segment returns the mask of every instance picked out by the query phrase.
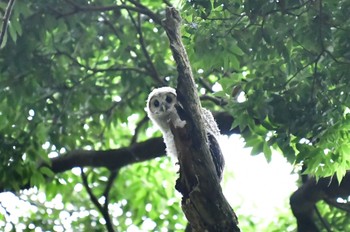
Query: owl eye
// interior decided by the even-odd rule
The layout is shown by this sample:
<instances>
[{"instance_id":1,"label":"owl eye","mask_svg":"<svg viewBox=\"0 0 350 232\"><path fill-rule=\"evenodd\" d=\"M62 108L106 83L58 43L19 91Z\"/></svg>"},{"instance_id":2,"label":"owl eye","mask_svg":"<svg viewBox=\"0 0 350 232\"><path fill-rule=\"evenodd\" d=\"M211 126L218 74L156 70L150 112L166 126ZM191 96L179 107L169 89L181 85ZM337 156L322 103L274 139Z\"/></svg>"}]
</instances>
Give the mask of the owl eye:
<instances>
[{"instance_id":1,"label":"owl eye","mask_svg":"<svg viewBox=\"0 0 350 232\"><path fill-rule=\"evenodd\" d=\"M155 100L153 103L153 104L155 107L159 107L160 104L158 100Z\"/></svg>"},{"instance_id":2,"label":"owl eye","mask_svg":"<svg viewBox=\"0 0 350 232\"><path fill-rule=\"evenodd\" d=\"M173 100L171 96L167 96L166 98L166 102L169 103L171 103Z\"/></svg>"}]
</instances>

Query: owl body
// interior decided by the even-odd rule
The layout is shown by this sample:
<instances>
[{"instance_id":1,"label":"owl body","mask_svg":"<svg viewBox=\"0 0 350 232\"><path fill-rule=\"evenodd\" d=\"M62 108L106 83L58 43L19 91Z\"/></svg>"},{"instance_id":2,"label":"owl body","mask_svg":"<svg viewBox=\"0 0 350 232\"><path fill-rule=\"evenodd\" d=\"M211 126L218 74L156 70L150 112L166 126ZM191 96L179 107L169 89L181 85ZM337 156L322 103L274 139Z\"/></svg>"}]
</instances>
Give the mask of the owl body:
<instances>
[{"instance_id":1,"label":"owl body","mask_svg":"<svg viewBox=\"0 0 350 232\"><path fill-rule=\"evenodd\" d=\"M170 121L176 127L182 127L187 123L184 121L182 121L177 111L176 106L178 104L175 89L168 87L162 87L152 91L149 95L146 109L148 116L154 124L158 126L162 133L164 141L166 145L166 150L168 155L173 158L177 158L177 152L175 144L173 135L170 128Z\"/></svg>"},{"instance_id":2,"label":"owl body","mask_svg":"<svg viewBox=\"0 0 350 232\"><path fill-rule=\"evenodd\" d=\"M170 157L177 159L178 156L175 144L174 137L171 131L170 124L171 123L176 127L184 127L187 122L181 119L180 114L183 110L182 106L177 100L176 90L170 87L162 87L154 90L150 93L148 97L146 110L149 118L151 119L154 124L158 126L162 133L164 141L166 145L167 153ZM222 178L222 174L224 166L224 160L217 140L220 134L220 132L216 123L213 116L209 110L202 108L202 116L204 121L204 125L207 133L209 144L210 151L215 165L218 176L221 181Z\"/></svg>"}]
</instances>

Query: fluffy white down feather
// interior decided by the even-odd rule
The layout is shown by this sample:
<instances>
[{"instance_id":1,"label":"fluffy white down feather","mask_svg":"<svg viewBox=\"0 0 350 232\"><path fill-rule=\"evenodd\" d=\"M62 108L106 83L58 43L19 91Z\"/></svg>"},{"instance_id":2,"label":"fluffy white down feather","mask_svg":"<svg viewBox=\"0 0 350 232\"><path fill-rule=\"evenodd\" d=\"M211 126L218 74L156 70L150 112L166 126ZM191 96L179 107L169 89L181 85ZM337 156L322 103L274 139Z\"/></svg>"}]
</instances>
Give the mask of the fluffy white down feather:
<instances>
[{"instance_id":1,"label":"fluffy white down feather","mask_svg":"<svg viewBox=\"0 0 350 232\"><path fill-rule=\"evenodd\" d=\"M179 105L176 98L176 90L170 87L162 87L153 90L149 95L147 101L146 111L153 124L159 127L163 135L163 138L166 145L166 150L168 155L173 158L177 158L177 152L174 140L174 137L171 131L169 122L172 122L175 127L182 127L187 123L181 119L174 105ZM216 122L212 114L208 109L202 108L202 115L206 132L212 135L217 139L219 138L220 132ZM174 97L170 103L167 101L170 96ZM156 100L159 103L155 104Z\"/></svg>"}]
</instances>

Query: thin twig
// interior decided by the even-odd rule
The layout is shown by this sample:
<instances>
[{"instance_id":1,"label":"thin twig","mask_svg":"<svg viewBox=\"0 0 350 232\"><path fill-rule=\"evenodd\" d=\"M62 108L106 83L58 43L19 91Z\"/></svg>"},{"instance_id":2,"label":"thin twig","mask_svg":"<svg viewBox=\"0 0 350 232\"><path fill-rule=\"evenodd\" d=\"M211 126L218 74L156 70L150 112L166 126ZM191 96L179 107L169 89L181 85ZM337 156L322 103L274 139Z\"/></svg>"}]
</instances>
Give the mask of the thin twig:
<instances>
[{"instance_id":1,"label":"thin twig","mask_svg":"<svg viewBox=\"0 0 350 232\"><path fill-rule=\"evenodd\" d=\"M11 214L7 209L8 208L4 206L2 202L1 200L0 202L0 206L10 218Z\"/></svg>"},{"instance_id":2,"label":"thin twig","mask_svg":"<svg viewBox=\"0 0 350 232\"><path fill-rule=\"evenodd\" d=\"M136 143L137 142L138 134L143 125L149 120L147 116L146 116L142 118L140 122L139 121L134 131L134 134L131 140L130 145L132 145Z\"/></svg>"},{"instance_id":3,"label":"thin twig","mask_svg":"<svg viewBox=\"0 0 350 232\"><path fill-rule=\"evenodd\" d=\"M305 69L310 66L314 63L314 60L310 61L310 62L306 64L294 73L293 76L292 76L285 82L284 86L286 86L300 73Z\"/></svg>"},{"instance_id":4,"label":"thin twig","mask_svg":"<svg viewBox=\"0 0 350 232\"><path fill-rule=\"evenodd\" d=\"M93 68L88 66L81 63L76 59L68 53L64 51L61 51L57 49L56 55L63 55L70 59L72 62L80 67L85 69L88 71L92 71L93 73L104 72L113 71L117 72L126 71L131 71L135 72L146 75L148 73L144 70L138 68L132 67L117 67L99 68Z\"/></svg>"},{"instance_id":5,"label":"thin twig","mask_svg":"<svg viewBox=\"0 0 350 232\"><path fill-rule=\"evenodd\" d=\"M163 80L160 78L156 68L147 50L145 43L145 39L144 39L142 30L140 24L141 24L140 19L140 14L138 14L138 22L136 22L136 21L129 10L127 10L130 18L139 36L139 40L141 47L141 49L149 65L150 72L153 79L158 83L162 85L164 85L165 84Z\"/></svg>"},{"instance_id":6,"label":"thin twig","mask_svg":"<svg viewBox=\"0 0 350 232\"><path fill-rule=\"evenodd\" d=\"M101 16L103 19L103 23L107 25L112 31L119 40L121 40L121 38L119 34L119 31L115 28L113 24L105 15L101 14Z\"/></svg>"},{"instance_id":7,"label":"thin twig","mask_svg":"<svg viewBox=\"0 0 350 232\"><path fill-rule=\"evenodd\" d=\"M9 21L11 14L15 1L16 0L9 0L5 13L3 18L2 27L0 35L0 46L2 45L4 37L8 27Z\"/></svg>"},{"instance_id":8,"label":"thin twig","mask_svg":"<svg viewBox=\"0 0 350 232\"><path fill-rule=\"evenodd\" d=\"M158 15L152 12L152 11L145 7L135 7L128 5L124 4L120 5L97 6L94 6L80 5L71 0L64 0L73 6L74 8L72 12L69 12L65 14L61 14L61 16L66 16L74 14L80 12L90 12L97 11L95 12L111 11L119 9L124 9L137 12L141 14L145 15L152 19L155 23L161 25L161 20Z\"/></svg>"},{"instance_id":9,"label":"thin twig","mask_svg":"<svg viewBox=\"0 0 350 232\"><path fill-rule=\"evenodd\" d=\"M314 208L317 216L320 220L322 224L323 225L327 232L332 232L332 230L329 225L329 224L322 216L316 205L315 204Z\"/></svg>"},{"instance_id":10,"label":"thin twig","mask_svg":"<svg viewBox=\"0 0 350 232\"><path fill-rule=\"evenodd\" d=\"M223 106L228 104L229 103L221 98L218 98L213 96L207 95L202 95L201 97L200 95L200 100L208 100L219 106Z\"/></svg>"},{"instance_id":11,"label":"thin twig","mask_svg":"<svg viewBox=\"0 0 350 232\"><path fill-rule=\"evenodd\" d=\"M93 203L99 210L100 211L104 210L103 209L101 205L98 201L97 197L93 194L92 190L89 186L88 182L87 177L82 167L81 169L81 176L83 183L84 186L87 191L88 194L90 198Z\"/></svg>"},{"instance_id":12,"label":"thin twig","mask_svg":"<svg viewBox=\"0 0 350 232\"><path fill-rule=\"evenodd\" d=\"M204 80L203 78L198 78L198 82L203 86L201 87L204 87L208 92L213 93L215 92L212 90L212 85Z\"/></svg>"},{"instance_id":13,"label":"thin twig","mask_svg":"<svg viewBox=\"0 0 350 232\"><path fill-rule=\"evenodd\" d=\"M109 175L108 181L105 188L103 195L105 197L105 201L104 206L103 205L104 210L108 212L109 196L110 191L113 185L115 179L117 178L119 172L120 171L115 169L110 172L110 177Z\"/></svg>"},{"instance_id":14,"label":"thin twig","mask_svg":"<svg viewBox=\"0 0 350 232\"><path fill-rule=\"evenodd\" d=\"M114 232L113 226L111 220L108 210L108 204L106 204L109 201L105 201L105 204L104 206L99 203L97 198L92 191L92 190L89 186L88 182L87 177L82 167L81 169L81 177L83 182L83 186L84 186L92 202L100 212L102 215L106 223L106 227L108 232ZM106 198L105 200L107 200Z\"/></svg>"}]
</instances>

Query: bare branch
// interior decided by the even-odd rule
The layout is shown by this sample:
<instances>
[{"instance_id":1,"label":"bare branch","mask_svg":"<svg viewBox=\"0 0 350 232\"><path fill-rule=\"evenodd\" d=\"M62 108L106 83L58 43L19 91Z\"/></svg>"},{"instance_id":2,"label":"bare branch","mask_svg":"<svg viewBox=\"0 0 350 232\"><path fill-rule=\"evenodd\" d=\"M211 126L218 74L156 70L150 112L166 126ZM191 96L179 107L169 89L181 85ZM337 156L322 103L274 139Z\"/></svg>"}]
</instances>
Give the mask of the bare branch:
<instances>
[{"instance_id":1,"label":"bare branch","mask_svg":"<svg viewBox=\"0 0 350 232\"><path fill-rule=\"evenodd\" d=\"M321 214L316 205L314 206L317 217L319 218L323 226L326 230L328 232L332 232L332 231L329 224L326 219L323 218Z\"/></svg>"},{"instance_id":2,"label":"bare branch","mask_svg":"<svg viewBox=\"0 0 350 232\"><path fill-rule=\"evenodd\" d=\"M154 138L144 142L138 143L126 148L115 149L103 151L85 150L78 150L69 152L63 156L56 157L51 160L52 164L51 168L53 172L58 173L70 170L75 167L105 167L111 169L119 169L124 166L143 161L166 155L165 154L165 146L162 138Z\"/></svg>"},{"instance_id":3,"label":"bare branch","mask_svg":"<svg viewBox=\"0 0 350 232\"><path fill-rule=\"evenodd\" d=\"M337 202L337 199L330 198L332 199L327 198L323 200L325 201L325 202L330 205L337 208L342 210L348 213L349 215L350 213L350 204L349 202L345 203L341 203Z\"/></svg>"},{"instance_id":4,"label":"bare branch","mask_svg":"<svg viewBox=\"0 0 350 232\"><path fill-rule=\"evenodd\" d=\"M298 227L298 231L318 232L319 230L316 225L313 215L315 211L315 206L318 201L323 200L330 203L330 199L336 199L340 197L347 198L350 194L350 172L347 172L340 184L337 180L337 178L330 177L320 178L317 182L315 178L311 178L307 179L305 183L296 191L292 195L290 198L290 204L292 211L294 215L297 220Z\"/></svg>"},{"instance_id":5,"label":"bare branch","mask_svg":"<svg viewBox=\"0 0 350 232\"><path fill-rule=\"evenodd\" d=\"M147 74L149 74L146 71L138 68L132 67L116 67L100 68L93 68L87 65L85 65L81 63L71 55L69 53L57 49L56 55L63 55L70 59L73 63L80 67L86 69L84 70L90 71L94 73L103 72L113 71L118 72L127 71L131 71L146 75Z\"/></svg>"},{"instance_id":6,"label":"bare branch","mask_svg":"<svg viewBox=\"0 0 350 232\"><path fill-rule=\"evenodd\" d=\"M105 202L104 207L106 208L108 207L109 197L109 193L113 185L114 180L117 178L119 171L120 170L112 170L110 173L110 175L108 179L108 181L105 188L103 195L105 198Z\"/></svg>"},{"instance_id":7,"label":"bare branch","mask_svg":"<svg viewBox=\"0 0 350 232\"><path fill-rule=\"evenodd\" d=\"M108 232L114 232L113 226L111 220L108 210L108 205L106 201L103 207L100 203L99 203L97 198L92 191L92 190L89 186L88 182L87 177L82 167L81 169L81 176L83 184L90 198L90 199L96 207L99 210L106 222L106 227Z\"/></svg>"},{"instance_id":8,"label":"bare branch","mask_svg":"<svg viewBox=\"0 0 350 232\"><path fill-rule=\"evenodd\" d=\"M221 98L214 97L209 95L204 95L200 96L201 101L202 100L206 100L210 101L219 106L222 106L227 105L227 102Z\"/></svg>"},{"instance_id":9,"label":"bare branch","mask_svg":"<svg viewBox=\"0 0 350 232\"><path fill-rule=\"evenodd\" d=\"M89 5L90 6L84 5L80 5L71 0L66 0L66 3L67 2L73 6L73 11L61 15L64 16L71 15L80 12L92 12L96 11L97 12L112 11L122 9L138 12L149 17L151 19L156 23L160 25L161 23L159 16L147 8L145 7L140 7L136 6L136 7L124 4L120 5L97 6L93 6Z\"/></svg>"},{"instance_id":10,"label":"bare branch","mask_svg":"<svg viewBox=\"0 0 350 232\"><path fill-rule=\"evenodd\" d=\"M139 14L138 17L138 21L137 23L129 10L127 10L130 18L137 32L142 51L146 59L149 66L149 70L151 74L151 77L159 84L160 84L164 85L165 83L159 76L159 75L155 66L147 50L141 27L140 16Z\"/></svg>"},{"instance_id":11,"label":"bare branch","mask_svg":"<svg viewBox=\"0 0 350 232\"><path fill-rule=\"evenodd\" d=\"M152 138L146 141L132 144L128 147L118 149L104 150L78 150L70 151L63 155L50 159L51 166L47 166L56 174L68 171L75 167L88 167L95 168L104 167L113 170L118 170L121 168L135 163L153 159L159 157L165 156L165 145L162 137ZM239 128L231 128L234 119L229 113L222 112L214 114L214 115L222 134L228 135L241 133L240 132ZM0 192L8 191L12 191L12 188L9 188L2 183L0 183ZM20 189L27 189L31 187L29 183L25 183ZM40 165L46 165L45 163Z\"/></svg>"},{"instance_id":12,"label":"bare branch","mask_svg":"<svg viewBox=\"0 0 350 232\"><path fill-rule=\"evenodd\" d=\"M138 122L136 127L134 131L134 135L131 140L131 143L130 144L132 145L136 143L137 142L138 134L143 125L149 120L147 116L144 116L140 122Z\"/></svg>"},{"instance_id":13,"label":"bare branch","mask_svg":"<svg viewBox=\"0 0 350 232\"><path fill-rule=\"evenodd\" d=\"M2 45L4 37L8 27L9 21L11 14L15 1L16 0L9 0L3 19L0 35L0 46Z\"/></svg>"},{"instance_id":14,"label":"bare branch","mask_svg":"<svg viewBox=\"0 0 350 232\"><path fill-rule=\"evenodd\" d=\"M105 167L112 170L121 168L125 166L159 157L165 156L165 145L162 137L152 138L146 141L132 144L131 146L118 149L114 149L102 151L88 150L79 150L71 151L63 155L51 159L51 168L54 173L61 173L76 167L92 167L96 168L101 167ZM222 134L228 135L240 133L239 128L231 128L234 119L230 114L223 112L214 114L214 115Z\"/></svg>"}]
</instances>

